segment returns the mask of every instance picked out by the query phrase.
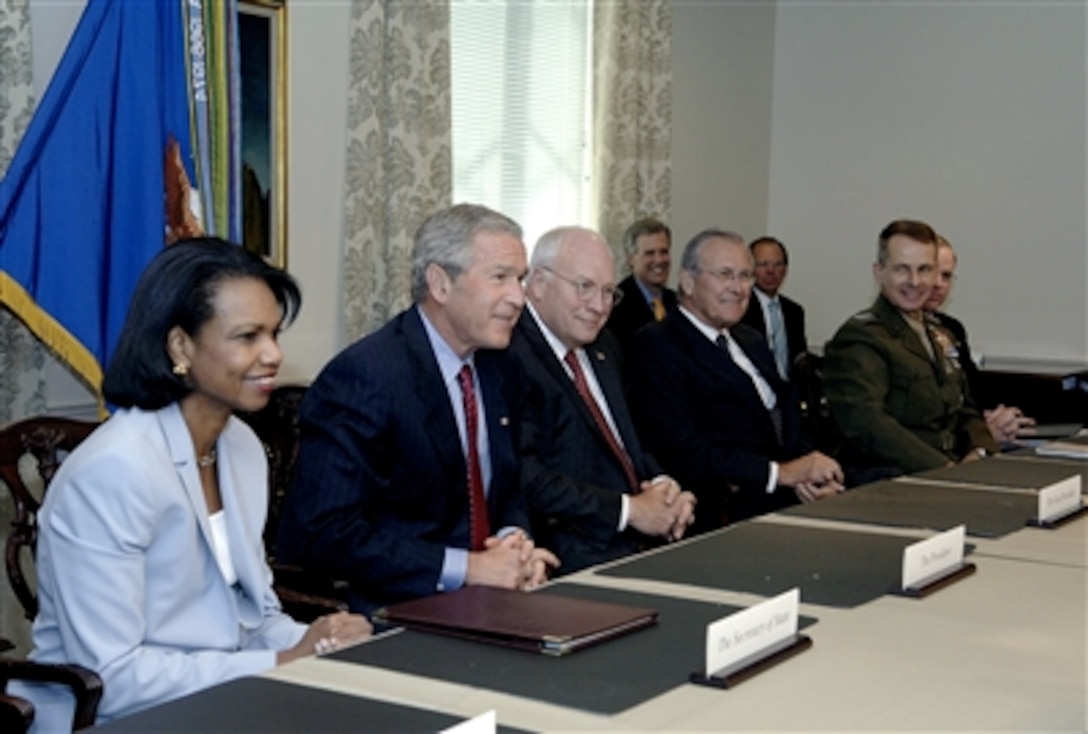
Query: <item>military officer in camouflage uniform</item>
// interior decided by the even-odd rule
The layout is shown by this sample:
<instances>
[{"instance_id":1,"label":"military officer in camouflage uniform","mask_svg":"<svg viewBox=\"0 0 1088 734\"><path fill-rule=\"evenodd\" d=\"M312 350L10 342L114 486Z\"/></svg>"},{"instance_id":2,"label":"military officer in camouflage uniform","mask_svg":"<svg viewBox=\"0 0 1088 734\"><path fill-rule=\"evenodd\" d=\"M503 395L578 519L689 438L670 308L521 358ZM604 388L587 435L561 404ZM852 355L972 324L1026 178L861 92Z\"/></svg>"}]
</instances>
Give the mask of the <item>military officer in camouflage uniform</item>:
<instances>
[{"instance_id":1,"label":"military officer in camouflage uniform","mask_svg":"<svg viewBox=\"0 0 1088 734\"><path fill-rule=\"evenodd\" d=\"M910 220L896 220L881 232L874 276L881 292L872 307L849 318L825 347L824 388L834 419L847 445L844 460L869 465L893 465L908 473L940 467L959 461L976 459L999 449L965 387L965 378L954 352L954 345L933 317L923 309L935 281L937 257L936 233L926 224Z\"/></svg>"}]
</instances>

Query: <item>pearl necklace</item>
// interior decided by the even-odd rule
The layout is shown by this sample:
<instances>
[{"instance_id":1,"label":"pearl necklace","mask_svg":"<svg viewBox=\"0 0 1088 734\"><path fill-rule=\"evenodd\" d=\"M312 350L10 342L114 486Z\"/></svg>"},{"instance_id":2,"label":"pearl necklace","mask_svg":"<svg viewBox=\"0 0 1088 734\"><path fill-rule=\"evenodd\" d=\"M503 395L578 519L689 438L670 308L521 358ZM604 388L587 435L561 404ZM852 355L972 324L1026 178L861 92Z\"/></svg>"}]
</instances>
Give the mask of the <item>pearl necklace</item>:
<instances>
[{"instance_id":1,"label":"pearl necklace","mask_svg":"<svg viewBox=\"0 0 1088 734\"><path fill-rule=\"evenodd\" d=\"M217 458L217 453L214 448L207 454L202 456L198 456L196 462L199 468L203 469L215 465Z\"/></svg>"}]
</instances>

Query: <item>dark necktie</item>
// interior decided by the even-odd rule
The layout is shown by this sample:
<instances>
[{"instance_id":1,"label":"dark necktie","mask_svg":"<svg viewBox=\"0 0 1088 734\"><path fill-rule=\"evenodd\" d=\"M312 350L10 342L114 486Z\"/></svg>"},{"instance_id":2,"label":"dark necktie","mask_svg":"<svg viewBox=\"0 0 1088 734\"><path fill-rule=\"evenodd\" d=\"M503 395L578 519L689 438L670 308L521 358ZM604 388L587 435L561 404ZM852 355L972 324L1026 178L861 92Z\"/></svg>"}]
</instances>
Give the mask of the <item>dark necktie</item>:
<instances>
[{"instance_id":1,"label":"dark necktie","mask_svg":"<svg viewBox=\"0 0 1088 734\"><path fill-rule=\"evenodd\" d=\"M783 436L782 415L779 407L776 403L775 406L767 409L771 421L778 445L783 446ZM729 344L731 340L723 334L718 334L715 340L715 344L722 350L737 367L747 374L743 366L737 363L731 352ZM755 383L755 379L750 373L748 376L759 395L759 390ZM736 349L740 349L738 344Z\"/></svg>"},{"instance_id":2,"label":"dark necktie","mask_svg":"<svg viewBox=\"0 0 1088 734\"><path fill-rule=\"evenodd\" d=\"M478 424L478 415L472 368L466 363L458 374L462 395L465 418L467 483L470 513L470 534L472 550L482 550L486 539L490 534L487 505L484 491L482 475L477 446Z\"/></svg>"},{"instance_id":3,"label":"dark necktie","mask_svg":"<svg viewBox=\"0 0 1088 734\"><path fill-rule=\"evenodd\" d=\"M576 390L589 410L598 428L604 437L610 448L622 466L631 489L636 492L639 490L639 483L630 457L620 444L608 424L597 402L591 393L580 363L574 351L568 351L564 360L571 369Z\"/></svg>"}]
</instances>

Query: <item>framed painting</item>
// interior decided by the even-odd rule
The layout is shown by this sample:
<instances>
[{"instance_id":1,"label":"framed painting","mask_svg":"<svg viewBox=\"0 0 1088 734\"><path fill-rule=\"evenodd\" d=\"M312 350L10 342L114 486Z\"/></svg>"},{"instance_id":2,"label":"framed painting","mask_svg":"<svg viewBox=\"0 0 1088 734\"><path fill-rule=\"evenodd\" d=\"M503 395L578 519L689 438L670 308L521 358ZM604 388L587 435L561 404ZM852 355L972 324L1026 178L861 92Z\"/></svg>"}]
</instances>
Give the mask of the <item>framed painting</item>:
<instances>
[{"instance_id":1,"label":"framed painting","mask_svg":"<svg viewBox=\"0 0 1088 734\"><path fill-rule=\"evenodd\" d=\"M286 123L287 115L286 22L284 0L238 0L239 47L241 84L240 94L243 224L242 244L249 250L261 255L280 268L287 266L286 222Z\"/></svg>"}]
</instances>

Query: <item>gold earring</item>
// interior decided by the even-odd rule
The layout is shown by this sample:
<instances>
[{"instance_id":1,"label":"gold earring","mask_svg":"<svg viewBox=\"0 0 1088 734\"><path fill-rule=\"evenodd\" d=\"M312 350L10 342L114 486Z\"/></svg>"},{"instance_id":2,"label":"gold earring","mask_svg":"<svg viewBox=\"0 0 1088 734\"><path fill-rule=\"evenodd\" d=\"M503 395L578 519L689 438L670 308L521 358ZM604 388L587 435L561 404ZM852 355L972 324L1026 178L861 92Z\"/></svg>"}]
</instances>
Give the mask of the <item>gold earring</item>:
<instances>
[{"instance_id":1,"label":"gold earring","mask_svg":"<svg viewBox=\"0 0 1088 734\"><path fill-rule=\"evenodd\" d=\"M175 363L172 370L173 374L180 377L183 377L187 375L189 371L189 366L183 363Z\"/></svg>"}]
</instances>

